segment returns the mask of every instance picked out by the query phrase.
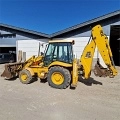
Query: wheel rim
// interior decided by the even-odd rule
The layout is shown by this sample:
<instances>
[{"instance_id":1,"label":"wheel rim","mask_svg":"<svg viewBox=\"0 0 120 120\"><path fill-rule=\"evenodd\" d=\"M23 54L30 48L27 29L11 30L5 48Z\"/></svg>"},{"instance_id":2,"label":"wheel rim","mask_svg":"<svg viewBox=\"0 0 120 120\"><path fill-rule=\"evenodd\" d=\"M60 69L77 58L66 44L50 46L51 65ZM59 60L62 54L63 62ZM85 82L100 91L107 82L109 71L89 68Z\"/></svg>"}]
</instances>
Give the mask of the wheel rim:
<instances>
[{"instance_id":1,"label":"wheel rim","mask_svg":"<svg viewBox=\"0 0 120 120\"><path fill-rule=\"evenodd\" d=\"M61 85L64 81L64 76L59 72L54 72L51 77L52 82L57 85Z\"/></svg>"},{"instance_id":2,"label":"wheel rim","mask_svg":"<svg viewBox=\"0 0 120 120\"><path fill-rule=\"evenodd\" d=\"M27 81L28 76L26 74L22 74L21 77L22 82L23 81Z\"/></svg>"}]
</instances>

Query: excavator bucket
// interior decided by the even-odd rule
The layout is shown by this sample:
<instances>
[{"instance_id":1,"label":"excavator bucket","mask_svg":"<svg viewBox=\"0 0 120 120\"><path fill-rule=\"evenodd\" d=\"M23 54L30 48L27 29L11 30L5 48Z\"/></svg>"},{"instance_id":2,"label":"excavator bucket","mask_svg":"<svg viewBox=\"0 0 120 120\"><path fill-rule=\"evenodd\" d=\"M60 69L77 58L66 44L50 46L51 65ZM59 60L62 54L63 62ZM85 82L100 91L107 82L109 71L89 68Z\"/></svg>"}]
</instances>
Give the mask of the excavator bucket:
<instances>
[{"instance_id":1,"label":"excavator bucket","mask_svg":"<svg viewBox=\"0 0 120 120\"><path fill-rule=\"evenodd\" d=\"M108 77L112 78L115 76L110 72L110 70L106 68L105 68L101 65L99 61L96 62L98 63L96 63L94 68L93 71L95 76L104 77L110 76Z\"/></svg>"},{"instance_id":2,"label":"excavator bucket","mask_svg":"<svg viewBox=\"0 0 120 120\"><path fill-rule=\"evenodd\" d=\"M104 77L110 76L109 75L110 73L107 69L107 68L102 67L101 64L96 63L94 68L93 71L95 76Z\"/></svg>"}]
</instances>

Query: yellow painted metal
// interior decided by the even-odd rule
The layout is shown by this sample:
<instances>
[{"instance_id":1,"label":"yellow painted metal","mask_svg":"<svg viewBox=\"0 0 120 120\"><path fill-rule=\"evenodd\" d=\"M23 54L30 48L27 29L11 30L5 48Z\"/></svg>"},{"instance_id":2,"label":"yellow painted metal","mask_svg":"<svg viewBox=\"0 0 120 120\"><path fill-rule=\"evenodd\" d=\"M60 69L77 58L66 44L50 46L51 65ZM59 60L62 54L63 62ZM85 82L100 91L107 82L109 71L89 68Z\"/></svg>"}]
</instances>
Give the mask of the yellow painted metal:
<instances>
[{"instance_id":1,"label":"yellow painted metal","mask_svg":"<svg viewBox=\"0 0 120 120\"><path fill-rule=\"evenodd\" d=\"M42 63L43 57L44 56L36 56L38 57L33 56L32 57L25 61L23 69L25 69L29 71L31 75L32 76L36 74L38 74L36 75L40 78L43 78L43 74L40 73L42 73L46 74L48 72L48 68L44 67L43 66L43 61Z\"/></svg>"},{"instance_id":2,"label":"yellow painted metal","mask_svg":"<svg viewBox=\"0 0 120 120\"><path fill-rule=\"evenodd\" d=\"M58 61L55 61L51 63L48 67L49 68L53 66L59 66L68 67L72 67L72 64L62 62Z\"/></svg>"},{"instance_id":3,"label":"yellow painted metal","mask_svg":"<svg viewBox=\"0 0 120 120\"><path fill-rule=\"evenodd\" d=\"M30 65L29 67L25 67L24 69L26 69L30 72L32 76L36 74L37 74L38 77L43 79L46 78L49 68L53 66L57 66L68 67L68 68L72 67L72 64L62 62L58 61L54 61L56 62L53 62L47 67L36 65ZM26 65L28 66L28 64Z\"/></svg>"},{"instance_id":4,"label":"yellow painted metal","mask_svg":"<svg viewBox=\"0 0 120 120\"><path fill-rule=\"evenodd\" d=\"M43 79L47 77L46 76L48 72L48 67L37 66L39 65L36 66L32 65L34 66L30 66L30 68L35 75L36 73L38 77Z\"/></svg>"},{"instance_id":5,"label":"yellow painted metal","mask_svg":"<svg viewBox=\"0 0 120 120\"><path fill-rule=\"evenodd\" d=\"M40 62L43 58L43 56L37 56L36 58L35 56L34 62L38 62L39 61Z\"/></svg>"},{"instance_id":6,"label":"yellow painted metal","mask_svg":"<svg viewBox=\"0 0 120 120\"><path fill-rule=\"evenodd\" d=\"M35 58L35 56L30 57L28 60L26 60L24 64L24 68L29 67L33 62Z\"/></svg>"},{"instance_id":7,"label":"yellow painted metal","mask_svg":"<svg viewBox=\"0 0 120 120\"><path fill-rule=\"evenodd\" d=\"M84 78L87 79L89 78L91 74L92 64L94 54L96 45L95 46L95 42L92 40L89 45L88 43L84 49L83 54L82 54L80 59L80 63L83 67L84 69L83 70L84 74Z\"/></svg>"},{"instance_id":8,"label":"yellow painted metal","mask_svg":"<svg viewBox=\"0 0 120 120\"><path fill-rule=\"evenodd\" d=\"M53 66L59 66L71 68L72 66L72 64L62 62L58 61L54 61L56 62L52 62L48 67L38 66L40 65L32 65L28 67L25 67L25 69L26 69L30 72L32 76L35 74L37 74L38 77L44 79L42 78L46 78L49 68Z\"/></svg>"},{"instance_id":9,"label":"yellow painted metal","mask_svg":"<svg viewBox=\"0 0 120 120\"><path fill-rule=\"evenodd\" d=\"M64 81L64 76L59 72L55 72L51 75L51 79L53 83L57 85L61 85Z\"/></svg>"},{"instance_id":10,"label":"yellow painted metal","mask_svg":"<svg viewBox=\"0 0 120 120\"><path fill-rule=\"evenodd\" d=\"M26 60L24 64L24 68L26 68L32 65L32 64L37 65L38 65L42 62L43 58L43 56L39 56L35 57L37 56L33 56L31 57L27 60Z\"/></svg>"},{"instance_id":11,"label":"yellow painted metal","mask_svg":"<svg viewBox=\"0 0 120 120\"><path fill-rule=\"evenodd\" d=\"M108 38L103 32L103 30L101 26L99 25L95 26L92 30L92 35L98 49L98 50L100 53L104 61L108 68L112 73L113 76L114 74L114 76L118 74L116 73L118 73L116 68L115 67L113 60L113 58L111 50L109 44Z\"/></svg>"},{"instance_id":12,"label":"yellow painted metal","mask_svg":"<svg viewBox=\"0 0 120 120\"><path fill-rule=\"evenodd\" d=\"M26 81L28 77L27 74L23 74L20 76L22 81Z\"/></svg>"},{"instance_id":13,"label":"yellow painted metal","mask_svg":"<svg viewBox=\"0 0 120 120\"><path fill-rule=\"evenodd\" d=\"M70 43L75 44L75 41L73 40L52 40L48 42L51 43L62 43L60 42L64 43L62 42L66 43Z\"/></svg>"},{"instance_id":14,"label":"yellow painted metal","mask_svg":"<svg viewBox=\"0 0 120 120\"><path fill-rule=\"evenodd\" d=\"M99 52L101 55L104 61L104 63L105 63L113 76L117 75L117 70L114 65L114 63L112 59L112 54L109 44L107 36L103 33L103 30L101 26L100 25L96 25L96 26L92 28L92 40L85 46L87 47L85 47L80 59L80 64L82 65L83 69L83 74L84 72L83 76L86 80L87 79L90 77L92 68L90 67L92 67L92 63L95 50L96 46L97 47Z\"/></svg>"},{"instance_id":15,"label":"yellow painted metal","mask_svg":"<svg viewBox=\"0 0 120 120\"><path fill-rule=\"evenodd\" d=\"M77 59L74 59L73 61L73 65L72 78L72 82L71 86L74 87L78 86L77 85L78 79L78 70Z\"/></svg>"}]
</instances>

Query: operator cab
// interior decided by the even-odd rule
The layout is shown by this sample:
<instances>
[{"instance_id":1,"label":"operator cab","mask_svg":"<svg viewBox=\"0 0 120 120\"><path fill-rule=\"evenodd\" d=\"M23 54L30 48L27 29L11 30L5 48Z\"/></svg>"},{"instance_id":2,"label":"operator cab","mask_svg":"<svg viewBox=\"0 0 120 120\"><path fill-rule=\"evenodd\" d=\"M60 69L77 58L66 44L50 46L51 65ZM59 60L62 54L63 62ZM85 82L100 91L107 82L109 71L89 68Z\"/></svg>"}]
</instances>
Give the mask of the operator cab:
<instances>
[{"instance_id":1,"label":"operator cab","mask_svg":"<svg viewBox=\"0 0 120 120\"><path fill-rule=\"evenodd\" d=\"M50 41L47 47L44 58L44 65L47 66L51 63L55 61L58 61L66 63L72 64L73 58L73 51L72 46L74 43L73 39L72 41L57 40L55 41Z\"/></svg>"}]
</instances>

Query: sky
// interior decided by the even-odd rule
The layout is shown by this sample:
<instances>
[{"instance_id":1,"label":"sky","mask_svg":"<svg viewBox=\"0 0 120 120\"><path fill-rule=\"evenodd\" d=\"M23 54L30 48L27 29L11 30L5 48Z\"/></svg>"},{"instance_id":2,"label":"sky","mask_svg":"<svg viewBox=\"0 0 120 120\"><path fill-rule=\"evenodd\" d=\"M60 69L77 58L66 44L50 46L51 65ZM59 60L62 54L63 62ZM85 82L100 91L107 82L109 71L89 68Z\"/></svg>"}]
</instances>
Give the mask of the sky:
<instances>
[{"instance_id":1,"label":"sky","mask_svg":"<svg viewBox=\"0 0 120 120\"><path fill-rule=\"evenodd\" d=\"M36 31L48 34L54 33L65 29L70 27L87 21L101 16L115 11L118 10L120 10L120 0L0 0L0 23L2 23L18 27L22 28Z\"/></svg>"}]
</instances>

